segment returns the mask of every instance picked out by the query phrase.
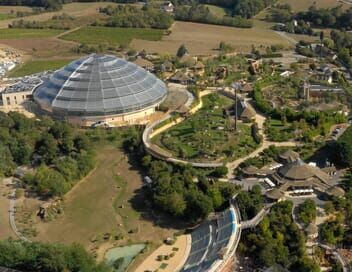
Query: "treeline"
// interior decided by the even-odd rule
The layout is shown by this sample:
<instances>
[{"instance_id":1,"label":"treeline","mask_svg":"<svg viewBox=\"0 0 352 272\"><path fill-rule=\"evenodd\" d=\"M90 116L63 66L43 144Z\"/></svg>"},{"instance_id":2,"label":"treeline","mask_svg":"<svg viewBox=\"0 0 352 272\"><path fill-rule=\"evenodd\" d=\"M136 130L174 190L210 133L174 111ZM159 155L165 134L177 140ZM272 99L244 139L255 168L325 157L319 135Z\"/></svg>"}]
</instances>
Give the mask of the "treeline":
<instances>
[{"instance_id":1,"label":"treeline","mask_svg":"<svg viewBox=\"0 0 352 272\"><path fill-rule=\"evenodd\" d=\"M61 196L70 190L75 183L89 172L94 166L94 155L92 152L90 139L82 133L76 133L71 126L64 122L54 121L49 118L43 118L42 120L30 119L21 114L14 112L8 114L0 113L0 175L8 176L13 175L17 166L26 165L30 165L35 166L34 173L28 173L22 178L23 186L27 186L36 191L39 195L51 197L52 196Z\"/></svg>"},{"instance_id":2,"label":"treeline","mask_svg":"<svg viewBox=\"0 0 352 272\"><path fill-rule=\"evenodd\" d=\"M310 22L313 26L318 27L327 28L334 28L348 30L352 30L352 8L347 10L343 11L341 6L336 7L332 8L328 8L324 9L325 8L318 9L314 6L311 6L308 11L299 12L295 17L299 20L303 20L307 22Z\"/></svg>"},{"instance_id":3,"label":"treeline","mask_svg":"<svg viewBox=\"0 0 352 272\"><path fill-rule=\"evenodd\" d=\"M67 30L73 28L75 25L75 18L65 13L62 14L53 16L50 20L44 21L29 21L21 19L19 20L13 21L10 25L9 23L9 28L16 28L37 29L60 29Z\"/></svg>"},{"instance_id":4,"label":"treeline","mask_svg":"<svg viewBox=\"0 0 352 272\"><path fill-rule=\"evenodd\" d=\"M291 216L293 205L293 203L289 201L284 201L274 205L269 213L253 231L243 233L243 239L240 244L239 249L246 256L253 256L255 265L258 267L269 267L275 264L279 264L291 271L307 271L316 272L320 271L320 267L305 255L305 238L303 233L298 228Z\"/></svg>"},{"instance_id":5,"label":"treeline","mask_svg":"<svg viewBox=\"0 0 352 272\"><path fill-rule=\"evenodd\" d=\"M148 172L148 176L152 179L153 182L149 191L150 197L155 207L168 213L174 216L182 218L190 222L194 223L206 218L211 212L221 210L227 206L229 200L233 196L237 189L235 185L228 183L217 182L213 180L210 180L193 168L188 166L171 164L158 160L154 160L148 155L143 158L142 164ZM213 171L212 175L217 177L226 175L227 171L226 166Z\"/></svg>"},{"instance_id":6,"label":"treeline","mask_svg":"<svg viewBox=\"0 0 352 272\"><path fill-rule=\"evenodd\" d=\"M175 15L176 20L196 22L203 23L219 25L224 25L228 26L246 28L250 28L253 26L252 22L240 16L235 16L233 17L229 16L219 17L213 14L209 9L209 8L203 5L194 5L190 7L188 6L180 6L176 8Z\"/></svg>"},{"instance_id":7,"label":"treeline","mask_svg":"<svg viewBox=\"0 0 352 272\"><path fill-rule=\"evenodd\" d=\"M119 5L115 7L111 6L112 5L100 9L100 12L105 14L109 16L108 21L102 25L112 27L122 27L145 28L167 29L173 24L173 18L168 14L160 10L146 7L142 9L132 6L125 6ZM96 23L96 25L100 23Z\"/></svg>"},{"instance_id":8,"label":"treeline","mask_svg":"<svg viewBox=\"0 0 352 272\"><path fill-rule=\"evenodd\" d=\"M30 242L17 241L9 239L9 240L0 241L0 267L4 267L8 268L17 269L21 271L41 271L52 272L63 271L72 272L76 271L89 272L108 272L112 270L105 265L96 263L95 259L84 250L84 248L78 245L65 246L60 244L45 244L37 242L28 243Z\"/></svg>"},{"instance_id":9,"label":"treeline","mask_svg":"<svg viewBox=\"0 0 352 272\"><path fill-rule=\"evenodd\" d=\"M233 15L237 15L242 17L248 19L254 16L267 7L275 3L277 1L275 0L200 0L199 2L203 4L209 4L218 6L226 8L230 10L231 10ZM192 1L186 0L180 1L177 2L179 3L188 4L192 3Z\"/></svg>"},{"instance_id":10,"label":"treeline","mask_svg":"<svg viewBox=\"0 0 352 272\"><path fill-rule=\"evenodd\" d=\"M52 11L59 10L62 8L62 4L73 2L70 0L0 0L0 5L11 5L22 6L39 7L43 8L48 11Z\"/></svg>"}]
</instances>

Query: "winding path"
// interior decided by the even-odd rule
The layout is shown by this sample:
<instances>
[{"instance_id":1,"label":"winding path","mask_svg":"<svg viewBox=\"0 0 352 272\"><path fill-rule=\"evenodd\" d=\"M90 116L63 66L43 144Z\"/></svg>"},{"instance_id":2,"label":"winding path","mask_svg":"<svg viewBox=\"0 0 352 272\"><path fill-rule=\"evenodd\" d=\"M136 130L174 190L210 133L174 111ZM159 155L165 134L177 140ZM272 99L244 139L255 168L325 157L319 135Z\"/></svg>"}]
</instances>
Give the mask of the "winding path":
<instances>
[{"instance_id":1,"label":"winding path","mask_svg":"<svg viewBox=\"0 0 352 272\"><path fill-rule=\"evenodd\" d=\"M159 159L174 163L187 164L194 166L192 167L207 168L214 168L223 166L223 162L209 162L205 163L188 161L173 157L171 153L160 147L152 143L151 138L163 132L173 126L185 120L185 117L179 117L161 127L157 127L165 121L172 118L172 113L168 112L160 119L146 126L142 138L146 151L151 155ZM269 141L264 131L264 125L266 117L260 113L256 113L255 121L258 124L259 132L263 137L263 141L259 147L251 153L246 156L240 158L226 164L228 171L227 181L234 178L234 170L243 162L248 159L259 155L265 149L272 145L279 146L295 147L300 143L292 141L282 142L277 142ZM189 110L189 114L193 114L202 107L202 97L214 92L220 92L216 87L210 87L200 93L200 101L196 106ZM194 96L185 89L184 89L187 93L188 99L185 105L190 107L194 100Z\"/></svg>"},{"instance_id":2,"label":"winding path","mask_svg":"<svg viewBox=\"0 0 352 272\"><path fill-rule=\"evenodd\" d=\"M17 237L26 242L32 242L24 236L18 229L15 222L16 202L16 184L13 183L13 185L15 185L10 195L9 219L10 225L13 231L16 235Z\"/></svg>"}]
</instances>

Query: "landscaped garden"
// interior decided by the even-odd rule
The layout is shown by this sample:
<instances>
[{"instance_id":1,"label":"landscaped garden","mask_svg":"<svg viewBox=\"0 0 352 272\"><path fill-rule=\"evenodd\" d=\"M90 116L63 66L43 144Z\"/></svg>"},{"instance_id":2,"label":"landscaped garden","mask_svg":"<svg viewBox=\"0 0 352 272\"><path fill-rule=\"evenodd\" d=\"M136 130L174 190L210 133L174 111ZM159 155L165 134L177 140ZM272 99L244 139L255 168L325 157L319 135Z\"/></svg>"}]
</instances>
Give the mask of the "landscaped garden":
<instances>
[{"instance_id":1,"label":"landscaped garden","mask_svg":"<svg viewBox=\"0 0 352 272\"><path fill-rule=\"evenodd\" d=\"M230 108L234 103L234 101L221 95L216 94L212 94L203 98L203 106L199 111L182 122L176 125L153 139L155 143L171 152L177 157L193 161L230 161L248 154L258 146L251 135L251 128L249 124L238 123L238 132L235 131L234 117L228 116L226 109Z\"/></svg>"}]
</instances>

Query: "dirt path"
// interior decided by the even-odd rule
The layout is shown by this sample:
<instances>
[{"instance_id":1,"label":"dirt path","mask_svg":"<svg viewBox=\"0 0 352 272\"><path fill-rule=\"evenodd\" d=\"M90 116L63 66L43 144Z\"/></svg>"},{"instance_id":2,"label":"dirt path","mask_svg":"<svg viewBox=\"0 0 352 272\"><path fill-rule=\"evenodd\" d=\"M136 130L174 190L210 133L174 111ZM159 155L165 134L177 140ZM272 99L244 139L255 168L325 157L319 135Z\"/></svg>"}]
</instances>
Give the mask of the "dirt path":
<instances>
[{"instance_id":1,"label":"dirt path","mask_svg":"<svg viewBox=\"0 0 352 272\"><path fill-rule=\"evenodd\" d=\"M265 116L259 113L257 113L255 119L256 123L258 124L259 132L263 138L263 142L262 142L261 146L248 155L244 157L238 159L227 164L228 172L228 176L226 177L230 180L235 178L234 174L234 170L243 162L248 159L251 158L258 156L261 152L267 148L272 145L279 147L294 147L298 145L298 143L296 142L291 141L283 142L278 142L268 141L267 136L264 132L264 125L266 118Z\"/></svg>"},{"instance_id":2,"label":"dirt path","mask_svg":"<svg viewBox=\"0 0 352 272\"><path fill-rule=\"evenodd\" d=\"M0 193L1 191L0 200L0 239L5 239L9 237L16 237L14 233L11 228L9 218L10 201L9 197L11 190L11 189L8 185L8 179L4 179L0 181Z\"/></svg>"}]
</instances>

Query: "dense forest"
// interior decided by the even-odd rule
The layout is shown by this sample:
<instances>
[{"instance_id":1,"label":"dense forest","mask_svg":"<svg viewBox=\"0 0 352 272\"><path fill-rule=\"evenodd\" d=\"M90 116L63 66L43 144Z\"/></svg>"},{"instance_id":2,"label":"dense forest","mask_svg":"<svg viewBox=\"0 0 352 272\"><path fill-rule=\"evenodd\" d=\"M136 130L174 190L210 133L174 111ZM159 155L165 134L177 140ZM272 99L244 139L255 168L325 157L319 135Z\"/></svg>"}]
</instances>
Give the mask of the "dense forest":
<instances>
[{"instance_id":1,"label":"dense forest","mask_svg":"<svg viewBox=\"0 0 352 272\"><path fill-rule=\"evenodd\" d=\"M87 253L81 246L77 245L66 246L59 244L45 244L37 242L30 243L28 242L17 241L9 239L9 240L0 241L0 266L10 268L17 269L21 271L41 271L52 272L63 271L72 272L76 271L93 272L108 272L112 270L103 264L97 264L94 258Z\"/></svg>"},{"instance_id":2,"label":"dense forest","mask_svg":"<svg viewBox=\"0 0 352 272\"><path fill-rule=\"evenodd\" d=\"M142 163L153 182L149 191L150 197L155 207L164 211L193 223L197 222L201 219L205 219L212 212L224 209L228 204L229 199L233 196L238 188L234 185L229 183L216 182L207 178L204 174L197 172L200 171L188 166L170 164L163 161L155 160L148 155L143 158ZM219 177L225 175L227 171L226 167L215 169L212 173L206 173L215 177Z\"/></svg>"},{"instance_id":3,"label":"dense forest","mask_svg":"<svg viewBox=\"0 0 352 272\"><path fill-rule=\"evenodd\" d=\"M256 265L259 267L269 267L275 264L280 264L291 271L312 271L310 272L320 271L319 266L306 256L305 249L305 237L294 222L291 216L291 212L293 207L293 203L289 201L285 201L277 203L273 206L270 212L252 232L243 232L243 238L238 249L247 256L252 256Z\"/></svg>"},{"instance_id":4,"label":"dense forest","mask_svg":"<svg viewBox=\"0 0 352 272\"><path fill-rule=\"evenodd\" d=\"M168 14L157 9L146 7L142 9L132 6L123 6L121 5L114 7L112 5L100 9L100 12L105 14L109 16L108 21L103 25L110 27L127 27L144 28L148 28L167 29L171 26L173 22L173 18Z\"/></svg>"},{"instance_id":5,"label":"dense forest","mask_svg":"<svg viewBox=\"0 0 352 272\"><path fill-rule=\"evenodd\" d=\"M175 15L175 20L188 21L204 23L219 25L223 25L237 27L248 28L252 27L252 22L240 16L236 16L232 17L230 16L226 16L222 17L216 16L209 10L209 8L203 5L194 5L190 7L188 6L180 6L176 8Z\"/></svg>"},{"instance_id":6,"label":"dense forest","mask_svg":"<svg viewBox=\"0 0 352 272\"><path fill-rule=\"evenodd\" d=\"M0 175L7 176L14 174L16 167L21 165L34 166L34 171L26 174L23 179L23 186L28 186L34 190L40 195L45 196L61 196L71 189L74 184L88 173L94 166L94 155L92 152L90 139L82 133L77 133L71 126L64 122L54 121L49 118L38 119L28 118L21 114L14 112L8 114L0 113Z\"/></svg>"}]
</instances>

